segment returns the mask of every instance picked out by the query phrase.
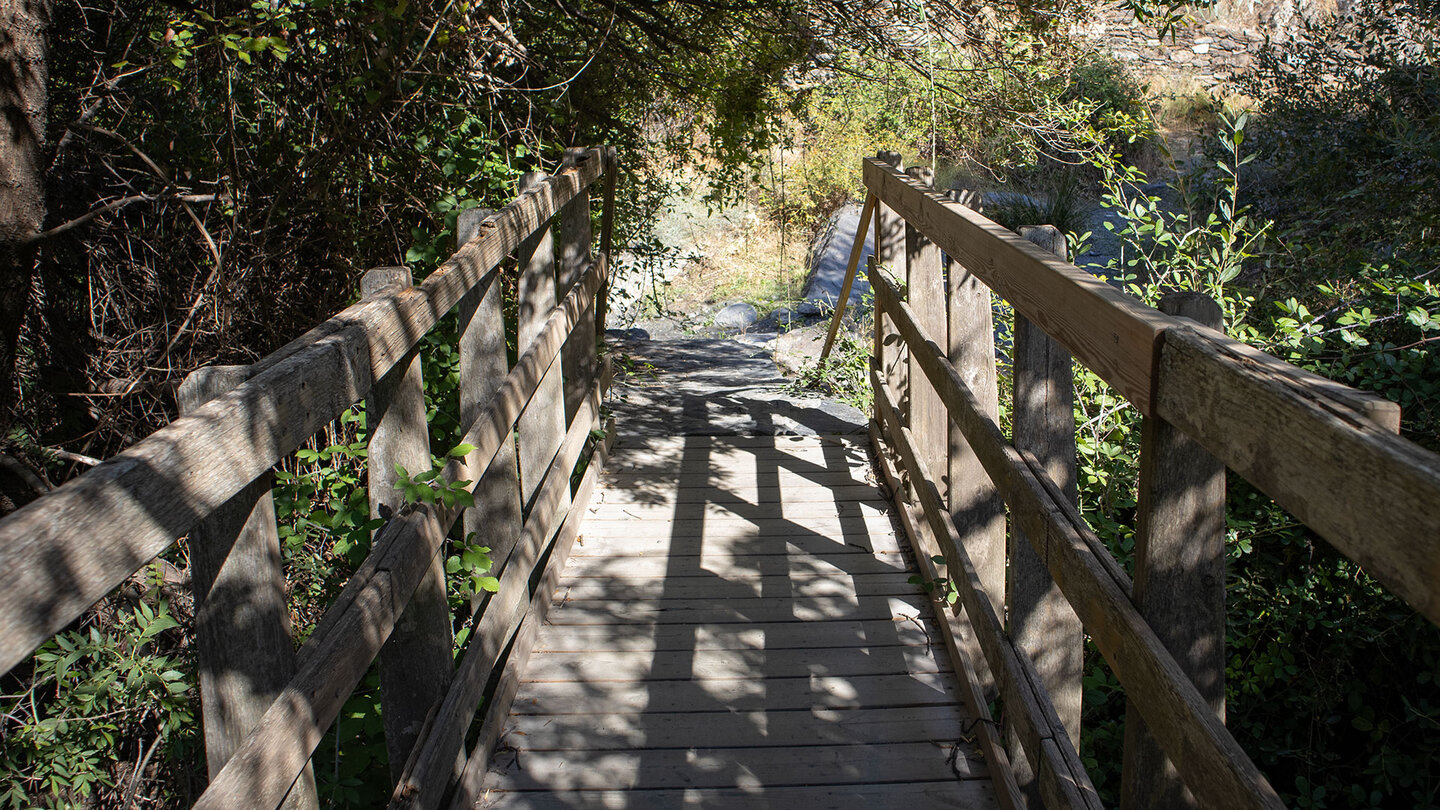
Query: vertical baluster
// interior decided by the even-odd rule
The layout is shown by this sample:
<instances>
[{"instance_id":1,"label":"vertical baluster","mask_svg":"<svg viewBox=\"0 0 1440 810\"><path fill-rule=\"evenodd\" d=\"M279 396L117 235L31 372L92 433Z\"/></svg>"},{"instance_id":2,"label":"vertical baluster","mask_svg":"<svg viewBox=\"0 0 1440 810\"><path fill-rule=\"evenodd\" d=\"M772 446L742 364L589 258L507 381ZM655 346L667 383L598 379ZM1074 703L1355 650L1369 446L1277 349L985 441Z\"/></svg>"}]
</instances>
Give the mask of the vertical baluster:
<instances>
[{"instance_id":1,"label":"vertical baluster","mask_svg":"<svg viewBox=\"0 0 1440 810\"><path fill-rule=\"evenodd\" d=\"M948 344L945 288L939 248L908 221L905 228L907 298L919 327L942 347ZM927 476L936 483L942 497L946 494L948 431L945 407L914 356L909 359L907 374L910 386L908 426L917 439ZM924 188L933 188L934 173L929 167L915 166L907 169L906 174Z\"/></svg>"},{"instance_id":2,"label":"vertical baluster","mask_svg":"<svg viewBox=\"0 0 1440 810\"><path fill-rule=\"evenodd\" d=\"M379 655L382 712L392 781L398 778L431 708L442 699L453 671L451 618L447 602L442 551L432 562ZM411 476L430 470L431 462L419 344L376 383L366 401L367 426L370 433L367 469L371 517L397 512L404 506L403 493L396 488L398 464ZM366 272L360 288L364 297L402 291L412 285L410 270L404 267L379 267Z\"/></svg>"},{"instance_id":3,"label":"vertical baluster","mask_svg":"<svg viewBox=\"0 0 1440 810\"><path fill-rule=\"evenodd\" d=\"M522 500L528 513L546 470L559 449L566 430L561 359L557 359L543 374L538 387L518 422L519 459ZM557 303L554 242L551 229L548 225L521 244L516 253L520 266L518 286L518 348L523 354L541 330ZM532 172L521 177L520 193L527 193L542 186L547 176L544 172ZM569 508L570 500L568 490L559 501L557 514ZM541 516L548 523L549 516Z\"/></svg>"},{"instance_id":4,"label":"vertical baluster","mask_svg":"<svg viewBox=\"0 0 1440 810\"><path fill-rule=\"evenodd\" d=\"M490 404L509 370L503 304L504 287L502 275L498 269L487 276L488 280L470 291L462 298L458 308L459 332L459 392L461 423L467 430ZM464 510L463 531L475 544L489 547L494 565L492 575L499 575L514 548L521 530L521 503L514 441L505 441L487 470L481 475L477 451L467 459L469 475L480 475L474 491L476 507ZM469 209L461 213L457 221L457 239L461 246L477 236L481 221L494 212L486 209ZM472 612L479 612L490 596L482 592L472 600Z\"/></svg>"},{"instance_id":5,"label":"vertical baluster","mask_svg":"<svg viewBox=\"0 0 1440 810\"><path fill-rule=\"evenodd\" d=\"M905 279L905 222L897 213L878 200L874 212L874 259L879 272L889 272L893 278ZM892 400L903 415L908 399L908 387L906 379L908 355L904 345L899 341L893 321L882 312L877 318L876 329L886 343L877 357L882 378L889 384ZM902 157L898 152L881 151L877 155L877 160L897 168L901 165Z\"/></svg>"},{"instance_id":6,"label":"vertical baluster","mask_svg":"<svg viewBox=\"0 0 1440 810\"><path fill-rule=\"evenodd\" d=\"M996 488L959 428L949 423L948 507L981 583L994 607L1003 609L1005 592L1006 548L1005 506ZM947 273L949 358L987 417L1000 422L992 305L990 289L951 256ZM977 680L982 688L993 695L994 680L971 627L962 625L962 646L977 670ZM971 204L976 197L971 193L951 192L952 201Z\"/></svg>"},{"instance_id":7,"label":"vertical baluster","mask_svg":"<svg viewBox=\"0 0 1440 810\"><path fill-rule=\"evenodd\" d=\"M610 280L616 269L611 260L614 218L615 197L618 167L617 151L612 145L602 149L602 158L605 162L603 180L600 244L599 248L607 262L607 277L597 294L595 302L597 339L597 343L606 329Z\"/></svg>"},{"instance_id":8,"label":"vertical baluster","mask_svg":"<svg viewBox=\"0 0 1440 810\"><path fill-rule=\"evenodd\" d=\"M1012 526L1007 583L1009 634L1022 651L1030 657L1074 746L1079 749L1083 663L1083 630L1078 618L1051 578L1039 552L1032 543L1045 544L1046 538L1029 538L1016 526ZM1014 446L1038 460L1043 471L1071 504L1078 503L1072 357L1068 351L1017 312L1013 329L1014 391L1012 414ZM1068 258L1063 235L1052 226L1023 229L1023 237L1064 259ZM1033 771L1015 741L1013 730L1009 735L1018 782L1023 786L1033 781Z\"/></svg>"},{"instance_id":9,"label":"vertical baluster","mask_svg":"<svg viewBox=\"0 0 1440 810\"><path fill-rule=\"evenodd\" d=\"M190 561L195 610L202 715L209 777L213 778L233 755L295 673L296 658L286 598L285 579L271 491L272 477L268 471L200 522L190 533ZM198 369L187 377L177 393L181 413L189 413L246 381L250 374L249 366L221 366ZM292 787L282 807L294 810L318 806L312 769L308 766Z\"/></svg>"},{"instance_id":10,"label":"vertical baluster","mask_svg":"<svg viewBox=\"0 0 1440 810\"><path fill-rule=\"evenodd\" d=\"M591 258L592 231L589 189L582 189L579 194L563 207L557 217L558 245L556 268L557 285L556 298L562 301L580 279ZM562 349L564 384L565 422L569 424L589 390L597 369L596 344L596 310L592 307L583 312ZM588 154L584 148L567 148L564 154L563 168L573 167Z\"/></svg>"},{"instance_id":11,"label":"vertical baluster","mask_svg":"<svg viewBox=\"0 0 1440 810\"><path fill-rule=\"evenodd\" d=\"M1138 610L1220 718L1224 719L1225 626L1225 467L1183 432L1158 418L1145 417L1142 428L1133 600ZM1121 808L1195 808L1197 804L1131 704L1126 711ZM1209 328L1223 329L1223 312L1213 300L1198 292L1168 294L1159 305L1164 313L1192 319Z\"/></svg>"}]
</instances>

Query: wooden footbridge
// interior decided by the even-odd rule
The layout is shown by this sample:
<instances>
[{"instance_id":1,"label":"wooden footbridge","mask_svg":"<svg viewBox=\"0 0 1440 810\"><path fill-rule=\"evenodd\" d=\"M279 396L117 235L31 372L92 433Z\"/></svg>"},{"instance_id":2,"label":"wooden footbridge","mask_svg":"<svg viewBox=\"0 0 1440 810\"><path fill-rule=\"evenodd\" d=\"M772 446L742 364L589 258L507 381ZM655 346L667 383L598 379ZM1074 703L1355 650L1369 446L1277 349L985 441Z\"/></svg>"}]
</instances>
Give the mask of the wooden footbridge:
<instances>
[{"instance_id":1,"label":"wooden footbridge","mask_svg":"<svg viewBox=\"0 0 1440 810\"><path fill-rule=\"evenodd\" d=\"M1078 753L1081 649L1087 634L1123 683L1127 704L1123 806L1280 807L1276 793L1224 727L1224 470L1251 481L1433 622L1440 619L1440 458L1396 436L1399 413L1389 403L1302 372L1212 331L1214 305L1183 295L1154 311L927 186L923 171L900 172L896 155L864 161L878 262L869 272L877 309L868 436L627 434L623 405L606 416L612 364L594 351L603 320L616 166L613 151L575 150L555 177L529 176L506 209L466 215L461 249L418 286L396 267L367 274L364 299L255 365L197 372L182 389L183 417L0 523L0 670L9 671L181 537L189 537L209 784L197 807L308 807L318 803L309 759L351 693L377 659L395 807L620 808L1101 807ZM367 412L373 549L298 651L292 639L270 489L271 469L358 402ZM1134 571L1119 566L1076 510L1072 358L1096 372L1145 416ZM424 336L456 309L463 444L430 483L402 498L396 466L413 474L432 465L418 351ZM491 548L500 590L451 615L442 564L448 537L469 536ZM1012 431L1001 430L990 294L1014 306ZM507 362L502 267L518 266L517 359ZM592 252L591 193L603 199L598 250ZM953 582L955 601L912 582ZM721 395L686 407L724 411ZM457 659L454 628L468 635Z\"/></svg>"}]
</instances>

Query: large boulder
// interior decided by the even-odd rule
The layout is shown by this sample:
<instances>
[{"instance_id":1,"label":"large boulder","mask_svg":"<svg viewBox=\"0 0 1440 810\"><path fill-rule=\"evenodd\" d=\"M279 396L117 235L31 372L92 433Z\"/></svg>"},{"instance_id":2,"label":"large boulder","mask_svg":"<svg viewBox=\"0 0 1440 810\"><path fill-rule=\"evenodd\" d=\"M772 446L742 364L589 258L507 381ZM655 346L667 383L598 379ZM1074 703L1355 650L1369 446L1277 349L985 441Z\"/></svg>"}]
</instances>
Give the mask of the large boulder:
<instances>
[{"instance_id":1,"label":"large boulder","mask_svg":"<svg viewBox=\"0 0 1440 810\"><path fill-rule=\"evenodd\" d=\"M713 320L715 325L724 329L730 329L741 330L749 328L759 320L759 313L753 306L747 303L733 303L724 307L716 313Z\"/></svg>"},{"instance_id":2,"label":"large boulder","mask_svg":"<svg viewBox=\"0 0 1440 810\"><path fill-rule=\"evenodd\" d=\"M831 313L840 296L850 255L860 223L861 206L856 202L841 207L831 218L812 249L811 265L803 291L804 300L796 310L803 314ZM869 292L869 284L864 275L868 257L873 254L873 228L866 228L865 242L857 269L857 275L850 293L848 306L858 306Z\"/></svg>"}]
</instances>

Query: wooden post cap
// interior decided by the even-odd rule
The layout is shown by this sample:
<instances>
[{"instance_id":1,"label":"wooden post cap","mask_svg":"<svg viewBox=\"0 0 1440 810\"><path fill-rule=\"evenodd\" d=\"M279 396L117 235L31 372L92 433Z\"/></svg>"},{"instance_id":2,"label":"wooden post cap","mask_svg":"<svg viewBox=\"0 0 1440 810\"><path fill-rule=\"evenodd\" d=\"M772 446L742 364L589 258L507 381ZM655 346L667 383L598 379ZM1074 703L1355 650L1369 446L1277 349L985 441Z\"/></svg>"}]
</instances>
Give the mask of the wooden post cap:
<instances>
[{"instance_id":1,"label":"wooden post cap","mask_svg":"<svg viewBox=\"0 0 1440 810\"><path fill-rule=\"evenodd\" d=\"M409 268L404 266L380 266L366 271L361 281L361 293L363 298L401 288L410 287L413 282L412 274Z\"/></svg>"}]
</instances>

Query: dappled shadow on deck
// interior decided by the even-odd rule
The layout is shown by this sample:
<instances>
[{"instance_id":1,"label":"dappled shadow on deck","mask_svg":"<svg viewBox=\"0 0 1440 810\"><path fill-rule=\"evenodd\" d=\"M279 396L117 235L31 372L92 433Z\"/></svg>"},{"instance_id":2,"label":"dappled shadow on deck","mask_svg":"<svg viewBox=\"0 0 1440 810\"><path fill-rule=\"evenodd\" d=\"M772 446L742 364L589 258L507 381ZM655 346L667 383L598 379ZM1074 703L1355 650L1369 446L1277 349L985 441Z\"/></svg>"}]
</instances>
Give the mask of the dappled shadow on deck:
<instances>
[{"instance_id":1,"label":"dappled shadow on deck","mask_svg":"<svg viewBox=\"0 0 1440 810\"><path fill-rule=\"evenodd\" d=\"M874 483L866 449L852 438L767 436L621 438L525 675L481 805L497 807L992 807L983 765L968 743L954 676L944 659L930 609L908 578L910 567L892 528L883 490Z\"/></svg>"}]
</instances>

